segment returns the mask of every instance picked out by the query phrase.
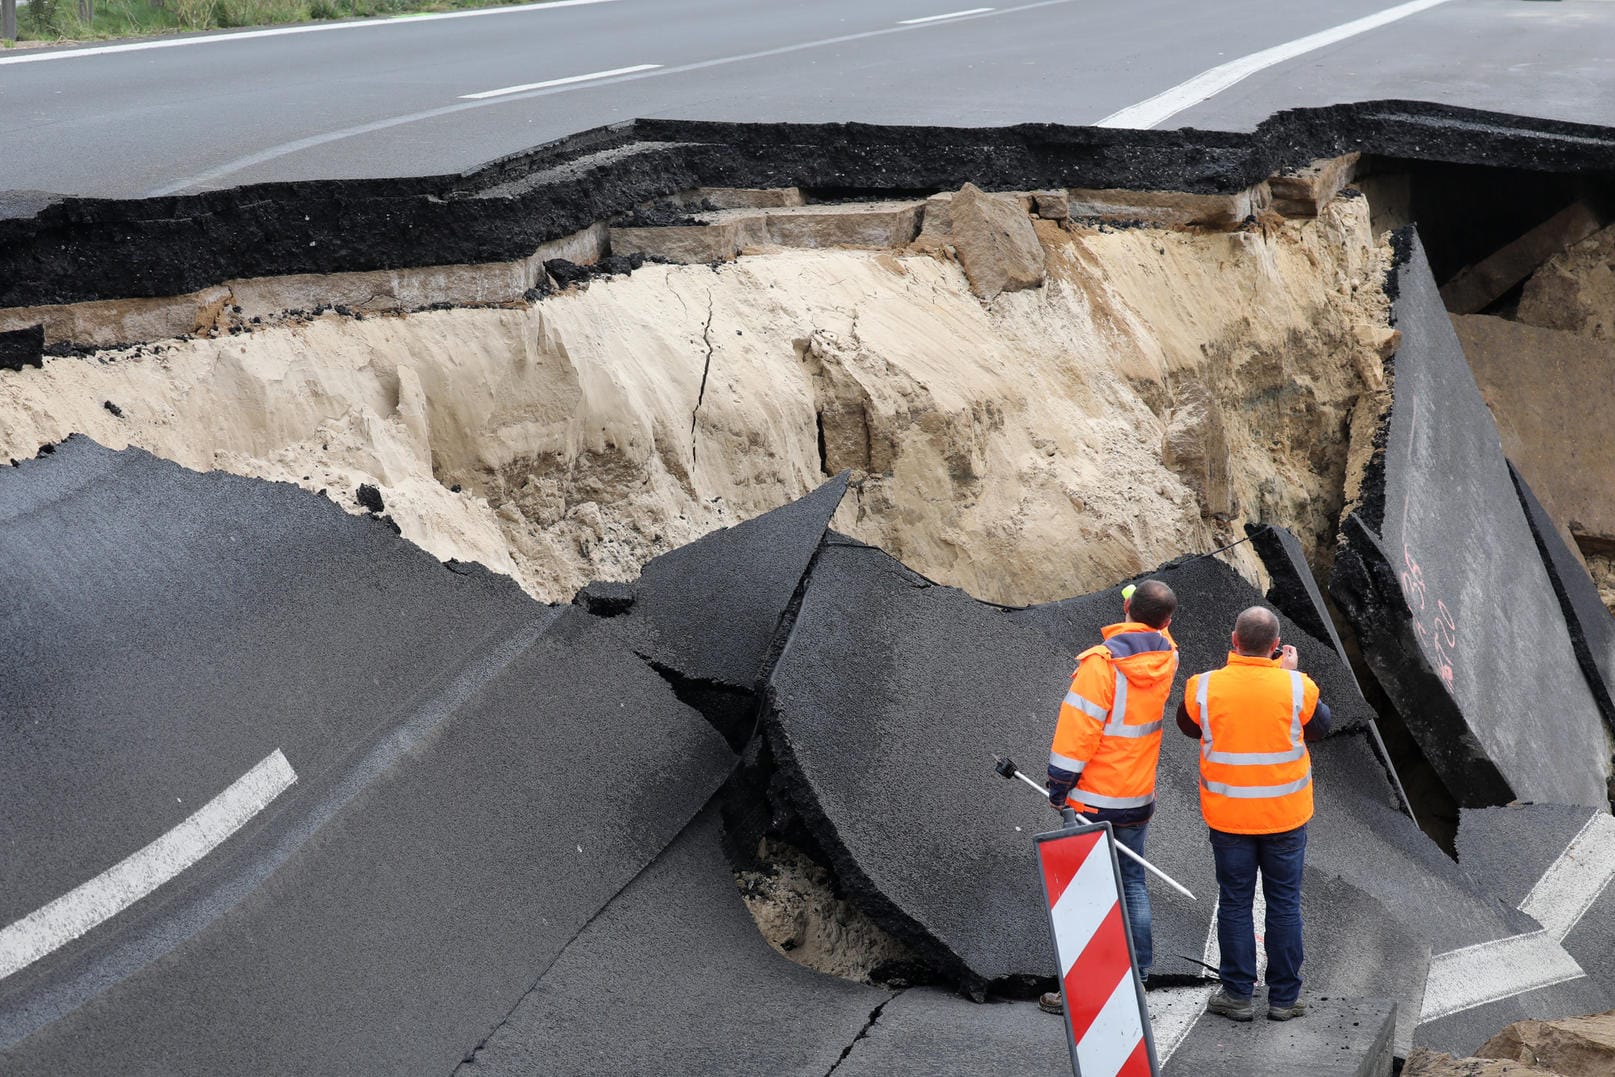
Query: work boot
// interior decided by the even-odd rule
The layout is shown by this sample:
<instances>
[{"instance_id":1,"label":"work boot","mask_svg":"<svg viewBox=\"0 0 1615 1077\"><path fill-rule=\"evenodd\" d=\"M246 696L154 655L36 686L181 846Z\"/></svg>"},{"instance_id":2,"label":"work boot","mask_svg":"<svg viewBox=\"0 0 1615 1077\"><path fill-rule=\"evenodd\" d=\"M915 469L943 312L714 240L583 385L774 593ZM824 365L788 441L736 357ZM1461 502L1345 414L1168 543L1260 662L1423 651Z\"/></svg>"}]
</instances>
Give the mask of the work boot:
<instances>
[{"instance_id":1,"label":"work boot","mask_svg":"<svg viewBox=\"0 0 1615 1077\"><path fill-rule=\"evenodd\" d=\"M1220 989L1207 1001L1206 1012L1223 1016L1238 1022L1250 1022L1255 1014L1252 999L1233 996L1224 989Z\"/></svg>"},{"instance_id":2,"label":"work boot","mask_svg":"<svg viewBox=\"0 0 1615 1077\"><path fill-rule=\"evenodd\" d=\"M1298 999L1287 1006L1270 1005L1267 1016L1270 1021L1284 1021L1303 1016L1308 1012L1308 1004Z\"/></svg>"},{"instance_id":3,"label":"work boot","mask_svg":"<svg viewBox=\"0 0 1615 1077\"><path fill-rule=\"evenodd\" d=\"M1061 992L1048 992L1041 995L1039 1001L1039 1008L1044 1012L1058 1015L1063 1014L1063 998Z\"/></svg>"}]
</instances>

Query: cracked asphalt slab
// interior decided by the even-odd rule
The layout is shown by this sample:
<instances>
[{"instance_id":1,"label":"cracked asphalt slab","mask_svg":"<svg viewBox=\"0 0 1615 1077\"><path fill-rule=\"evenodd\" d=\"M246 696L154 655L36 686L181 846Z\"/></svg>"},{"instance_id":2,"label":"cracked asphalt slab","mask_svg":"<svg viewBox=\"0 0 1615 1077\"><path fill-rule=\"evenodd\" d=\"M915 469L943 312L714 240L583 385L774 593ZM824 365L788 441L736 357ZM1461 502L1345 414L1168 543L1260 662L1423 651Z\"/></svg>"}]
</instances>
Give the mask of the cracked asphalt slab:
<instances>
[{"instance_id":1,"label":"cracked asphalt slab","mask_svg":"<svg viewBox=\"0 0 1615 1077\"><path fill-rule=\"evenodd\" d=\"M831 1071L893 992L814 972L778 953L763 939L744 904L721 846L717 811L708 808L567 946L490 1037L454 1072L460 1077L540 1074L587 1077L609 1070L630 1073L770 1073L818 1077Z\"/></svg>"},{"instance_id":2,"label":"cracked asphalt slab","mask_svg":"<svg viewBox=\"0 0 1615 1077\"><path fill-rule=\"evenodd\" d=\"M1120 615L1120 589L1021 611L993 606L919 577L879 550L831 537L815 565L795 625L770 681L767 730L790 799L832 861L842 884L865 911L967 990L1025 989L1053 975L1047 925L1028 853L1031 835L1056 825L1048 806L992 772L993 753L1008 753L1032 775L1039 773L1074 654ZM1411 934L1429 941L1436 920L1457 936L1489 923L1499 935L1511 930L1435 846L1403 815L1364 734L1347 730L1313 747L1318 805L1310 861L1325 875L1340 875L1380 906L1399 908ZM1205 953L1216 889L1198 803L1195 745L1168 728L1147 856L1202 897L1197 904L1160 890L1153 905L1158 973L1197 977ZM1183 652L1182 676L1223 663L1232 618L1261 597L1219 561L1203 559L1157 571L1181 596L1175 627ZM1345 694L1350 681L1330 645L1284 626L1347 726L1366 717L1367 706ZM1419 952L1381 953L1359 948L1339 956L1348 966L1419 965ZM1310 895L1324 910L1317 927L1348 916L1334 905L1348 891L1324 888ZM1333 974L1322 956L1308 975L1325 984ZM1415 1005L1419 973L1397 978Z\"/></svg>"},{"instance_id":3,"label":"cracked asphalt slab","mask_svg":"<svg viewBox=\"0 0 1615 1077\"><path fill-rule=\"evenodd\" d=\"M450 1069L496 1023L591 917L675 836L734 768L734 756L702 716L679 702L669 684L582 610L545 608L480 570L459 576L374 521L349 516L317 496L288 486L184 470L134 449L115 453L78 438L6 474L9 537L22 538L5 569L39 598L29 619L65 607L54 636L9 610L7 640L38 676L6 680L22 697L8 762L35 764L5 788L25 825L8 829L8 842L59 858L54 874L9 855L6 864L30 902L79 884L183 818L170 795L187 771L260 755L268 737L281 742L300 780L212 853L121 915L23 971L0 1000L0 1068L12 1074L392 1072ZM601 791L593 769L603 760L636 779L628 796ZM340 716L371 723L326 745L315 735ZM39 782L72 783L75 771L96 793L47 798ZM492 627L516 645L484 659ZM101 661L100 678L75 684L76 670ZM158 634L160 626L197 629L194 636ZM127 735L107 716L130 715Z\"/></svg>"},{"instance_id":4,"label":"cracked asphalt slab","mask_svg":"<svg viewBox=\"0 0 1615 1077\"><path fill-rule=\"evenodd\" d=\"M1375 444L1383 446L1364 473L1362 502L1346 521L1329 589L1357 633L1367 663L1454 798L1471 808L1517 799L1608 805L1606 728L1575 654L1565 617L1514 487L1491 414L1482 399L1437 290L1422 244L1411 226L1397 234L1398 262L1387 283L1402 344L1393 360L1393 402ZM1555 715L1553 724L1519 721L1532 713Z\"/></svg>"},{"instance_id":5,"label":"cracked asphalt slab","mask_svg":"<svg viewBox=\"0 0 1615 1077\"><path fill-rule=\"evenodd\" d=\"M1510 462L1509 469L1532 533L1560 604L1577 658L1597 705L1607 724L1615 730L1615 694L1610 686L1615 682L1615 617L1605 605L1583 562L1566 543L1560 531L1517 468Z\"/></svg>"},{"instance_id":6,"label":"cracked asphalt slab","mask_svg":"<svg viewBox=\"0 0 1615 1077\"><path fill-rule=\"evenodd\" d=\"M0 644L11 658L13 674L0 679L0 809L6 819L7 856L0 862L0 923L11 923L169 829L278 747L305 783L342 764L445 676L465 668L547 612L507 579L474 568L457 574L374 519L353 516L326 500L288 485L187 470L135 448L116 452L76 436L38 459L0 470L0 570Z\"/></svg>"},{"instance_id":7,"label":"cracked asphalt slab","mask_svg":"<svg viewBox=\"0 0 1615 1077\"><path fill-rule=\"evenodd\" d=\"M755 697L783 621L845 491L848 475L844 472L806 495L782 507L706 536L648 561L633 585L589 585L578 598L582 606L606 610L611 624L636 651L673 680L684 699L701 709L738 752L755 728Z\"/></svg>"}]
</instances>

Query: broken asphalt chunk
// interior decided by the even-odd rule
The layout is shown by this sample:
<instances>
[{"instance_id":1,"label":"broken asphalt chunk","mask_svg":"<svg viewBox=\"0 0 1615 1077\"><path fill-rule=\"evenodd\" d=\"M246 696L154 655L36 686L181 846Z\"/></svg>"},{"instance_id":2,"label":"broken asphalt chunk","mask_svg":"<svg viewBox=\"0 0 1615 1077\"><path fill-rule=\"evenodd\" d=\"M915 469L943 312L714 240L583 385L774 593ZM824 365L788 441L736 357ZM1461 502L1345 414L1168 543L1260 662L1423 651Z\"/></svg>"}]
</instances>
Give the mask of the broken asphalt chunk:
<instances>
[{"instance_id":1,"label":"broken asphalt chunk","mask_svg":"<svg viewBox=\"0 0 1615 1077\"><path fill-rule=\"evenodd\" d=\"M701 710L737 751L751 735L754 726L755 695L786 615L848 485L845 471L796 501L668 552L647 563L633 585L589 584L574 601L592 613L615 618L614 624L635 649L671 681L687 702Z\"/></svg>"},{"instance_id":2,"label":"broken asphalt chunk","mask_svg":"<svg viewBox=\"0 0 1615 1077\"><path fill-rule=\"evenodd\" d=\"M1415 233L1400 233L1401 260L1393 272L1394 318L1403 340L1394 360L1394 398L1377 434L1375 456L1362 476L1361 502L1346 520L1329 590L1355 629L1365 660L1454 798L1469 807L1520 799L1607 804L1608 751L1599 711L1575 658L1565 620L1508 473L1491 416L1478 392Z\"/></svg>"}]
</instances>

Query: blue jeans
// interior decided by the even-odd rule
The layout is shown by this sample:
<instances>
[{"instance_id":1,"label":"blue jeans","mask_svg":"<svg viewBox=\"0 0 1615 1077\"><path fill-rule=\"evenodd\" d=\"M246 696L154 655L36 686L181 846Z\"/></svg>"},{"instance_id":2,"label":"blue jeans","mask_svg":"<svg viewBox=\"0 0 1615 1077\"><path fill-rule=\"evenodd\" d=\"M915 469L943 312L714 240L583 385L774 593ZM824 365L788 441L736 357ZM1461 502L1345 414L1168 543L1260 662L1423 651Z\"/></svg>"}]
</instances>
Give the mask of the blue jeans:
<instances>
[{"instance_id":1,"label":"blue jeans","mask_svg":"<svg viewBox=\"0 0 1615 1077\"><path fill-rule=\"evenodd\" d=\"M1133 946L1140 976L1147 976L1152 963L1151 912L1145 882L1146 871L1130 858L1118 853L1123 889L1123 897ZM1112 826L1112 833L1117 843L1125 846L1140 856L1144 856L1145 836L1148 822L1134 826Z\"/></svg>"},{"instance_id":2,"label":"blue jeans","mask_svg":"<svg viewBox=\"0 0 1615 1077\"><path fill-rule=\"evenodd\" d=\"M1244 999L1252 996L1257 973L1252 904L1259 869L1266 905L1265 944L1268 960L1269 1006L1285 1007L1297 1001L1302 983L1300 972L1303 959L1301 889L1307 833L1305 824L1295 829L1271 835L1240 835L1211 829L1210 836L1219 890L1217 929L1221 957L1219 975L1226 993Z\"/></svg>"}]
</instances>

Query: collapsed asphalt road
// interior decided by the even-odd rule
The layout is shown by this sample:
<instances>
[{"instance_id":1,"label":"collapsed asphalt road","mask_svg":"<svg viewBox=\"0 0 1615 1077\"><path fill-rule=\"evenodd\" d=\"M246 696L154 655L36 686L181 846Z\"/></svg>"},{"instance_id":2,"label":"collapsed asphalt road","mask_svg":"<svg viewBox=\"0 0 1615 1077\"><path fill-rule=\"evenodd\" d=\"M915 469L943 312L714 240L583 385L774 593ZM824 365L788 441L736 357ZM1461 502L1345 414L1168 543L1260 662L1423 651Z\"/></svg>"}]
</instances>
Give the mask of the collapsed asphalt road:
<instances>
[{"instance_id":1,"label":"collapsed asphalt road","mask_svg":"<svg viewBox=\"0 0 1615 1077\"><path fill-rule=\"evenodd\" d=\"M522 1071L588 1072L622 1056L688 1073L704 1068L938 1072L981 1057L1044 1073L1061 1045L1026 999L1049 984L1052 957L1026 845L1050 813L988 771L995 751L1039 760L1073 656L1119 613L1118 586L1024 608L981 602L829 527L884 508L865 469L898 452L871 430L868 394L811 398L795 502L652 559L633 583L592 582L568 605L544 606L482 568L438 560L400 538L377 489L359 490L371 513L351 516L315 493L68 439L0 474L0 641L22 672L0 684L3 805L18 820L0 876L0 1068L18 1073ZM1314 752L1319 808L1307 881L1309 984L1339 1003L1324 1020L1238 1034L1199 1014L1214 953L1211 867L1196 805L1194 745L1168 737L1151 855L1204 899L1156 901L1158 1027L1169 1068L1323 1055L1369 1072L1415 1043L1468 1051L1513 1017L1608 1009L1607 859L1589 855L1606 836L1599 647L1608 627L1507 469L1413 233L1404 233L1392 271L1397 336L1360 325L1388 349L1384 401L1365 393L1356 497L1326 606L1296 536L1254 528L1284 628L1341 720ZM1157 139L1139 160L1089 132L955 133L947 149L921 154L913 134L858 133L843 160L809 162L810 133L670 126L673 148L619 132L497 166L454 199L425 181L368 190L353 219L407 210L434 235L464 225L456 255L492 258L569 223L609 236L593 212L676 183L768 181L774 151L820 181L857 179L864 194L959 169L950 152L1046 180L1087 161L1119 178L1170 157L1185 179L1195 154ZM0 314L34 325L18 367L72 353L84 324L153 325L128 299L179 282L201 286L334 227L341 190L302 232L277 218L293 191L173 202L197 216L130 218L130 206L59 204L14 225L19 259L82 238L12 292L47 305ZM904 959L845 963L869 982L834 979L767 946L734 888L734 875L783 876L787 846L825 874L815 901L874 922ZM1246 549L1159 565L1180 595L1185 674L1219 664L1234 613L1262 599ZM1340 143L1315 116L1291 116L1258 139L1216 139L1199 198L1249 200L1278 160ZM1467 630L1456 643L1417 619L1437 589L1466 626L1503 600L1551 650L1555 703L1523 739L1509 723L1531 672L1513 634ZM1421 746L1464 815L1454 860L1410 818L1376 722ZM1038 229L1062 242L1074 226L1065 189L1057 222L1032 194L995 200L1043 258ZM1354 110L1353 145L1376 136L1405 149L1430 113L1400 107ZM906 446L980 487L991 452L952 453L953 426ZM1552 127L1525 139L1569 172L1608 142ZM798 365L876 364L853 316L844 347L793 343ZM714 344L711 298L691 340L703 406L712 364L746 360ZM160 243L121 255L98 227L121 214L146 237L186 236L171 260ZM606 440L586 430L578 490L598 512ZM1229 219L1206 242L1241 249L1268 220ZM338 264L374 267L398 234L340 250ZM276 249L254 249L250 233L203 250L244 220L279 237ZM654 437L692 440L698 416L684 405ZM1459 558L1441 540L1456 525L1485 540ZM829 475L832 460L861 446L860 475ZM658 968L658 981L611 993L638 968ZM722 429L748 455L764 451L751 431ZM962 430L990 430L1003 416L986 407ZM101 255L100 275L73 276L70 262ZM134 270L130 292L106 293L119 268ZM536 204L544 214L512 230L509 214ZM227 343L251 325L200 326ZM389 408L413 408L401 374ZM1487 136L1525 156L1511 128ZM1392 516L1397 499L1435 513ZM1497 808L1523 791L1531 809ZM1420 433L1439 421L1451 445Z\"/></svg>"}]
</instances>

